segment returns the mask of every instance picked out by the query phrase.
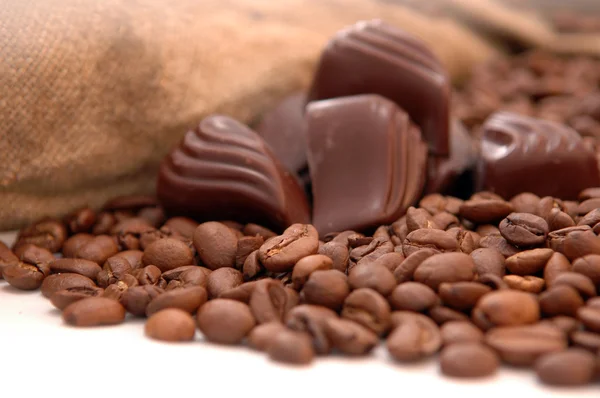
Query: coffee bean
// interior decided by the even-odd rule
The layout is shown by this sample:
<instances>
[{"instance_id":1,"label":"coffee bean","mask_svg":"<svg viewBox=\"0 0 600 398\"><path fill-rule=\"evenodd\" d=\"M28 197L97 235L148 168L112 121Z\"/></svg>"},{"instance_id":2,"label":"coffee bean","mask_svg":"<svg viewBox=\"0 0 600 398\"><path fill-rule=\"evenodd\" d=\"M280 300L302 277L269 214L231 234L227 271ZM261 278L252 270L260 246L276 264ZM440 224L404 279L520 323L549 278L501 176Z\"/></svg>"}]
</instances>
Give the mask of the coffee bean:
<instances>
[{"instance_id":1,"label":"coffee bean","mask_svg":"<svg viewBox=\"0 0 600 398\"><path fill-rule=\"evenodd\" d=\"M553 326L537 324L536 325L518 326L509 326L494 328L487 332L484 339L486 344L495 350L503 361L511 365L522 366L527 366L531 365L541 356L545 354L562 351L567 348L567 342L566 335L560 330Z\"/></svg>"},{"instance_id":2,"label":"coffee bean","mask_svg":"<svg viewBox=\"0 0 600 398\"><path fill-rule=\"evenodd\" d=\"M348 266L349 258L349 251L347 245L338 242L332 241L326 243L318 248L318 254L328 256L332 261L332 269L338 270L345 273Z\"/></svg>"},{"instance_id":3,"label":"coffee bean","mask_svg":"<svg viewBox=\"0 0 600 398\"><path fill-rule=\"evenodd\" d=\"M464 313L448 307L439 305L431 308L428 312L428 316L438 325L442 325L448 322L459 321L469 321L468 316Z\"/></svg>"},{"instance_id":4,"label":"coffee bean","mask_svg":"<svg viewBox=\"0 0 600 398\"><path fill-rule=\"evenodd\" d=\"M587 188L580 192L578 198L581 201L586 201L584 200L600 197L600 187L594 187L592 188Z\"/></svg>"},{"instance_id":5,"label":"coffee bean","mask_svg":"<svg viewBox=\"0 0 600 398\"><path fill-rule=\"evenodd\" d=\"M600 296L598 297L596 297L588 299L586 303L587 306L596 308L600 308Z\"/></svg>"},{"instance_id":6,"label":"coffee bean","mask_svg":"<svg viewBox=\"0 0 600 398\"><path fill-rule=\"evenodd\" d=\"M377 334L361 325L350 320L341 318L328 318L325 322L325 331L327 336L331 342L333 348L338 350L344 354L357 356L368 354L377 345L379 340Z\"/></svg>"},{"instance_id":7,"label":"coffee bean","mask_svg":"<svg viewBox=\"0 0 600 398\"><path fill-rule=\"evenodd\" d=\"M406 222L406 216L403 216L398 220L391 224L390 229L391 235L391 240L397 242L396 245L401 244L406 238L408 234L408 228Z\"/></svg>"},{"instance_id":8,"label":"coffee bean","mask_svg":"<svg viewBox=\"0 0 600 398\"><path fill-rule=\"evenodd\" d=\"M527 275L532 275L536 274L542 270L554 253L553 249L539 248L538 249L526 250L513 255L507 258L505 263L506 267L511 273L522 276Z\"/></svg>"},{"instance_id":9,"label":"coffee bean","mask_svg":"<svg viewBox=\"0 0 600 398\"><path fill-rule=\"evenodd\" d=\"M260 351L265 351L270 343L274 340L276 336L288 329L280 322L270 322L257 325L257 326L252 329L247 338L248 343L250 347Z\"/></svg>"},{"instance_id":10,"label":"coffee bean","mask_svg":"<svg viewBox=\"0 0 600 398\"><path fill-rule=\"evenodd\" d=\"M86 207L77 210L67 217L66 220L69 230L73 234L82 233L86 233L91 232L92 228L96 222L96 213L90 208Z\"/></svg>"},{"instance_id":11,"label":"coffee bean","mask_svg":"<svg viewBox=\"0 0 600 398\"><path fill-rule=\"evenodd\" d=\"M388 296L396 286L396 281L393 274L385 267L381 265L373 265L363 265L354 267L350 272L348 276L348 282L351 289L370 288L378 292L384 296Z\"/></svg>"},{"instance_id":12,"label":"coffee bean","mask_svg":"<svg viewBox=\"0 0 600 398\"><path fill-rule=\"evenodd\" d=\"M413 253L407 257L395 268L393 272L395 280L399 284L413 279L414 272L421 263L426 259L438 253L438 252L432 249L423 249Z\"/></svg>"},{"instance_id":13,"label":"coffee bean","mask_svg":"<svg viewBox=\"0 0 600 398\"><path fill-rule=\"evenodd\" d=\"M423 312L437 304L439 300L434 290L424 284L416 282L406 282L396 286L388 298L389 303L394 310L406 311Z\"/></svg>"},{"instance_id":14,"label":"coffee bean","mask_svg":"<svg viewBox=\"0 0 600 398\"><path fill-rule=\"evenodd\" d=\"M257 284L264 281L268 280L270 279L260 279L262 280L246 282L236 287L226 291L221 294L219 298L224 298L231 299L245 303L249 304L251 296Z\"/></svg>"},{"instance_id":15,"label":"coffee bean","mask_svg":"<svg viewBox=\"0 0 600 398\"><path fill-rule=\"evenodd\" d=\"M473 343L482 342L484 337L483 332L473 324L467 321L450 321L443 324L440 328L441 336L444 346L459 343L466 343L468 342Z\"/></svg>"},{"instance_id":16,"label":"coffee bean","mask_svg":"<svg viewBox=\"0 0 600 398\"><path fill-rule=\"evenodd\" d=\"M160 239L149 245L144 251L142 261L144 265L154 265L164 272L183 266L193 264L193 254L190 248L183 242L179 240L170 238L166 238L164 239Z\"/></svg>"},{"instance_id":17,"label":"coffee bean","mask_svg":"<svg viewBox=\"0 0 600 398\"><path fill-rule=\"evenodd\" d=\"M197 319L198 327L208 341L223 344L237 344L241 342L252 329L256 323L251 311L248 305L234 300L217 298L210 301L203 305L198 312Z\"/></svg>"},{"instance_id":18,"label":"coffee bean","mask_svg":"<svg viewBox=\"0 0 600 398\"><path fill-rule=\"evenodd\" d=\"M283 272L291 270L295 264L302 258L317 253L319 245L318 234L315 228L311 225L295 224L287 228L282 235L270 239L263 244L258 252L258 258L265 268L272 272Z\"/></svg>"},{"instance_id":19,"label":"coffee bean","mask_svg":"<svg viewBox=\"0 0 600 398\"><path fill-rule=\"evenodd\" d=\"M92 261L102 265L110 257L118 253L119 247L113 238L107 235L98 235L82 244L77 251L75 257Z\"/></svg>"},{"instance_id":20,"label":"coffee bean","mask_svg":"<svg viewBox=\"0 0 600 398\"><path fill-rule=\"evenodd\" d=\"M391 311L390 306L386 299L375 290L367 288L361 288L353 291L347 296L341 313L342 317L353 321L371 330L379 336L388 330L390 323L390 315Z\"/></svg>"},{"instance_id":21,"label":"coffee bean","mask_svg":"<svg viewBox=\"0 0 600 398\"><path fill-rule=\"evenodd\" d=\"M387 338L386 345L389 352L394 359L401 361L415 361L433 355L440 349L442 342L440 332L438 326L430 319L424 316L416 317L411 317L405 316L401 318L397 316L400 320Z\"/></svg>"},{"instance_id":22,"label":"coffee bean","mask_svg":"<svg viewBox=\"0 0 600 398\"><path fill-rule=\"evenodd\" d=\"M501 277L505 275L505 258L498 250L491 248L480 248L473 251L470 255L475 265L475 272L477 275L492 274Z\"/></svg>"},{"instance_id":23,"label":"coffee bean","mask_svg":"<svg viewBox=\"0 0 600 398\"><path fill-rule=\"evenodd\" d=\"M237 244L237 250L235 256L235 268L241 270L248 256L253 252L259 249L264 242L264 238L259 235L254 236L248 236L238 239Z\"/></svg>"},{"instance_id":24,"label":"coffee bean","mask_svg":"<svg viewBox=\"0 0 600 398\"><path fill-rule=\"evenodd\" d=\"M440 284L438 289L439 295L444 304L451 308L461 311L470 311L476 304L480 298L491 291L491 288L483 284L476 282L457 282L455 283L444 283Z\"/></svg>"},{"instance_id":25,"label":"coffee bean","mask_svg":"<svg viewBox=\"0 0 600 398\"><path fill-rule=\"evenodd\" d=\"M588 226L576 226L551 232L548 236L548 243L550 248L565 255L570 261L591 254L600 254L600 237L596 236Z\"/></svg>"},{"instance_id":26,"label":"coffee bean","mask_svg":"<svg viewBox=\"0 0 600 398\"><path fill-rule=\"evenodd\" d=\"M161 279L162 272L159 268L153 265L149 265L141 269L132 271L132 275L137 279L140 285L158 285L162 288L166 287L166 280Z\"/></svg>"},{"instance_id":27,"label":"coffee bean","mask_svg":"<svg viewBox=\"0 0 600 398\"><path fill-rule=\"evenodd\" d=\"M15 246L19 246L25 244L31 244L48 250L53 253L59 252L67 238L67 231L65 226L61 221L50 219L46 219L33 224L23 229L19 233Z\"/></svg>"},{"instance_id":28,"label":"coffee bean","mask_svg":"<svg viewBox=\"0 0 600 398\"><path fill-rule=\"evenodd\" d=\"M51 295L50 298L51 303L58 309L63 310L69 305L79 300L90 297L95 297L102 296L104 289L96 287L73 287L62 290L60 290Z\"/></svg>"},{"instance_id":29,"label":"coffee bean","mask_svg":"<svg viewBox=\"0 0 600 398\"><path fill-rule=\"evenodd\" d=\"M531 293L537 294L541 292L545 287L545 283L544 279L538 277L527 275L528 276L511 275L507 275L503 277L503 281L507 284L509 288L526 292Z\"/></svg>"},{"instance_id":30,"label":"coffee bean","mask_svg":"<svg viewBox=\"0 0 600 398\"><path fill-rule=\"evenodd\" d=\"M558 209L553 208L547 216L546 219L549 229L549 231L553 231L574 226L576 225L575 222L570 215Z\"/></svg>"},{"instance_id":31,"label":"coffee bean","mask_svg":"<svg viewBox=\"0 0 600 398\"><path fill-rule=\"evenodd\" d=\"M65 241L62 248L63 256L69 258L75 257L80 247L94 238L94 236L90 234L84 233L79 233L72 236Z\"/></svg>"},{"instance_id":32,"label":"coffee bean","mask_svg":"<svg viewBox=\"0 0 600 398\"><path fill-rule=\"evenodd\" d=\"M350 288L348 284L348 276L337 270L324 270L311 273L302 290L306 303L311 304L320 305L337 311L341 308L346 298L350 292Z\"/></svg>"},{"instance_id":33,"label":"coffee bean","mask_svg":"<svg viewBox=\"0 0 600 398\"><path fill-rule=\"evenodd\" d=\"M499 359L495 352L481 343L473 342L462 342L452 344L444 348L440 354L440 368L442 373L447 376L462 378L477 378L491 376L496 372L499 364Z\"/></svg>"},{"instance_id":34,"label":"coffee bean","mask_svg":"<svg viewBox=\"0 0 600 398\"><path fill-rule=\"evenodd\" d=\"M49 298L56 292L60 290L76 287L86 287L88 288L97 287L93 280L85 276L73 273L64 273L51 275L45 278L41 286L41 292L44 297Z\"/></svg>"},{"instance_id":35,"label":"coffee bean","mask_svg":"<svg viewBox=\"0 0 600 398\"><path fill-rule=\"evenodd\" d=\"M483 248L489 248L494 249L501 253L505 257L509 257L519 252L520 249L509 243L505 238L500 235L496 235L492 234L484 237L479 241L479 246Z\"/></svg>"},{"instance_id":36,"label":"coffee bean","mask_svg":"<svg viewBox=\"0 0 600 398\"><path fill-rule=\"evenodd\" d=\"M574 345L592 352L597 354L600 350L600 334L588 331L578 330L573 332L570 336L571 340Z\"/></svg>"},{"instance_id":37,"label":"coffee bean","mask_svg":"<svg viewBox=\"0 0 600 398\"><path fill-rule=\"evenodd\" d=\"M49 265L51 272L56 273L74 273L82 275L95 280L98 274L102 269L97 263L88 260L72 258L62 258L52 261Z\"/></svg>"},{"instance_id":38,"label":"coffee bean","mask_svg":"<svg viewBox=\"0 0 600 398\"><path fill-rule=\"evenodd\" d=\"M108 234L112 228L117 222L116 218L112 212L101 212L97 214L96 222L91 232L95 235L101 235Z\"/></svg>"},{"instance_id":39,"label":"coffee bean","mask_svg":"<svg viewBox=\"0 0 600 398\"><path fill-rule=\"evenodd\" d=\"M114 300L120 302L125 292L129 289L129 285L123 281L118 281L114 283L107 286L102 295L102 297Z\"/></svg>"},{"instance_id":40,"label":"coffee bean","mask_svg":"<svg viewBox=\"0 0 600 398\"><path fill-rule=\"evenodd\" d=\"M515 210L510 203L500 199L485 199L475 200L471 199L471 200L466 201L460 206L459 213L464 218L477 224L488 223L502 219Z\"/></svg>"},{"instance_id":41,"label":"coffee bean","mask_svg":"<svg viewBox=\"0 0 600 398\"><path fill-rule=\"evenodd\" d=\"M498 227L495 226L490 224L483 224L476 227L475 232L479 234L482 238L483 237L491 235L500 235L500 231L499 231Z\"/></svg>"},{"instance_id":42,"label":"coffee bean","mask_svg":"<svg viewBox=\"0 0 600 398\"><path fill-rule=\"evenodd\" d=\"M117 301L102 297L90 297L74 302L65 308L62 315L64 322L70 325L80 327L88 327L110 325L120 324L124 321L126 313L124 307Z\"/></svg>"},{"instance_id":43,"label":"coffee bean","mask_svg":"<svg viewBox=\"0 0 600 398\"><path fill-rule=\"evenodd\" d=\"M551 318L544 319L539 323L546 323L557 328L562 331L568 335L582 328L582 324L576 319L572 317L559 315Z\"/></svg>"},{"instance_id":44,"label":"coffee bean","mask_svg":"<svg viewBox=\"0 0 600 398\"><path fill-rule=\"evenodd\" d=\"M266 279L257 282L251 294L249 301L250 308L258 324L274 322L282 322L288 309L288 294L283 284L279 281L271 279Z\"/></svg>"},{"instance_id":45,"label":"coffee bean","mask_svg":"<svg viewBox=\"0 0 600 398\"><path fill-rule=\"evenodd\" d=\"M43 248L35 246L31 244L24 244L19 246L19 250L14 254L21 260L15 263L10 263L3 267L3 278L13 287L23 290L34 290L39 288L42 284L44 278L50 274L50 270L49 263L53 261L54 257L51 252Z\"/></svg>"},{"instance_id":46,"label":"coffee bean","mask_svg":"<svg viewBox=\"0 0 600 398\"><path fill-rule=\"evenodd\" d=\"M272 360L289 364L300 365L305 365L311 363L314 357L314 352L309 335L306 333L288 330L284 330L274 336L274 337L267 347L267 353Z\"/></svg>"},{"instance_id":47,"label":"coffee bean","mask_svg":"<svg viewBox=\"0 0 600 398\"><path fill-rule=\"evenodd\" d=\"M248 281L258 276L264 272L264 268L260 263L258 259L258 250L249 255L244 263L242 270L244 281Z\"/></svg>"},{"instance_id":48,"label":"coffee bean","mask_svg":"<svg viewBox=\"0 0 600 398\"><path fill-rule=\"evenodd\" d=\"M566 285L570 286L576 289L581 296L585 299L596 296L597 292L595 287L593 283L590 278L582 274L575 272L563 272L554 279L553 286Z\"/></svg>"},{"instance_id":49,"label":"coffee bean","mask_svg":"<svg viewBox=\"0 0 600 398\"><path fill-rule=\"evenodd\" d=\"M300 291L311 274L315 271L332 269L333 265L331 258L321 254L316 254L305 257L299 260L294 267L292 274L293 288Z\"/></svg>"},{"instance_id":50,"label":"coffee bean","mask_svg":"<svg viewBox=\"0 0 600 398\"><path fill-rule=\"evenodd\" d=\"M2 242L0 240L0 276L1 276L3 268L9 265L14 264L19 262L19 258Z\"/></svg>"},{"instance_id":51,"label":"coffee bean","mask_svg":"<svg viewBox=\"0 0 600 398\"><path fill-rule=\"evenodd\" d=\"M577 208L577 213L580 215L584 215L595 209L600 208L600 198L591 198L579 203L579 204Z\"/></svg>"},{"instance_id":52,"label":"coffee bean","mask_svg":"<svg viewBox=\"0 0 600 398\"><path fill-rule=\"evenodd\" d=\"M451 234L455 237L458 246L458 250L464 253L469 254L475 250L479 247L480 236L474 232L464 230L460 228L453 228L446 231Z\"/></svg>"},{"instance_id":53,"label":"coffee bean","mask_svg":"<svg viewBox=\"0 0 600 398\"><path fill-rule=\"evenodd\" d=\"M285 317L285 323L287 327L293 330L308 333L311 337L313 348L317 354L322 355L329 353L331 349L331 345L326 335L324 328L325 319L338 316L333 310L325 307L308 304L301 304L288 311Z\"/></svg>"},{"instance_id":54,"label":"coffee bean","mask_svg":"<svg viewBox=\"0 0 600 398\"><path fill-rule=\"evenodd\" d=\"M388 253L383 255L373 262L373 265L381 265L386 267L392 272L396 271L395 270L405 259L404 255L400 253L396 252Z\"/></svg>"},{"instance_id":55,"label":"coffee bean","mask_svg":"<svg viewBox=\"0 0 600 398\"><path fill-rule=\"evenodd\" d=\"M109 285L115 283L126 275L131 273L132 269L130 264L125 258L116 256L112 256L106 260L101 271L97 274L97 282L99 286L105 288Z\"/></svg>"},{"instance_id":56,"label":"coffee bean","mask_svg":"<svg viewBox=\"0 0 600 398\"><path fill-rule=\"evenodd\" d=\"M512 326L530 324L537 322L540 317L540 306L535 296L531 294L515 290L498 290L486 294L479 300L472 313L474 323L479 327L485 330L495 326Z\"/></svg>"},{"instance_id":57,"label":"coffee bean","mask_svg":"<svg viewBox=\"0 0 600 398\"><path fill-rule=\"evenodd\" d=\"M362 247L357 253L358 258L363 255L363 254L372 250L372 248L367 248L376 239L371 236L365 236L364 234L353 232L353 233L347 234L346 238L348 246L352 249L358 248L362 246ZM339 237L345 233L336 236L337 241L341 241L344 240ZM374 244L376 245L379 243L377 242ZM344 232L348 233L348 231Z\"/></svg>"},{"instance_id":58,"label":"coffee bean","mask_svg":"<svg viewBox=\"0 0 600 398\"><path fill-rule=\"evenodd\" d=\"M159 295L152 299L146 308L146 315L149 316L165 308L178 308L190 313L193 314L202 306L207 302L207 293L205 288L198 286L184 288L171 290Z\"/></svg>"},{"instance_id":59,"label":"coffee bean","mask_svg":"<svg viewBox=\"0 0 600 398\"><path fill-rule=\"evenodd\" d=\"M503 219L499 226L501 235L510 243L519 247L527 247L539 245L544 243L549 231L547 222L542 218L530 213L512 213Z\"/></svg>"},{"instance_id":60,"label":"coffee bean","mask_svg":"<svg viewBox=\"0 0 600 398\"><path fill-rule=\"evenodd\" d=\"M218 268L211 272L207 279L206 287L209 298L218 298L223 293L242 284L243 282L243 276L241 272L233 268L224 267L222 268Z\"/></svg>"},{"instance_id":61,"label":"coffee bean","mask_svg":"<svg viewBox=\"0 0 600 398\"><path fill-rule=\"evenodd\" d=\"M138 211L137 216L144 219L152 226L156 228L160 227L165 221L166 217L164 212L162 208L158 207L146 207Z\"/></svg>"},{"instance_id":62,"label":"coffee bean","mask_svg":"<svg viewBox=\"0 0 600 398\"><path fill-rule=\"evenodd\" d=\"M126 250L118 253L112 257L120 257L126 259L130 265L132 270L142 269L145 266L142 262L143 252L139 250Z\"/></svg>"},{"instance_id":63,"label":"coffee bean","mask_svg":"<svg viewBox=\"0 0 600 398\"><path fill-rule=\"evenodd\" d=\"M471 281L474 277L474 271L475 265L472 258L468 255L463 253L443 253L434 255L424 260L415 271L413 276L415 281L423 283L427 285L436 291L441 283L448 282Z\"/></svg>"},{"instance_id":64,"label":"coffee bean","mask_svg":"<svg viewBox=\"0 0 600 398\"><path fill-rule=\"evenodd\" d=\"M577 318L582 322L586 329L593 332L600 333L600 307L585 306L578 309L577 314Z\"/></svg>"},{"instance_id":65,"label":"coffee bean","mask_svg":"<svg viewBox=\"0 0 600 398\"><path fill-rule=\"evenodd\" d=\"M419 229L409 233L403 243L403 254L407 257L417 251L424 249L432 249L441 252L452 252L458 250L458 245L455 236L448 232L437 229Z\"/></svg>"},{"instance_id":66,"label":"coffee bean","mask_svg":"<svg viewBox=\"0 0 600 398\"><path fill-rule=\"evenodd\" d=\"M582 217L578 222L577 225L587 225L591 227L592 228L599 223L600 223L600 208L595 208Z\"/></svg>"},{"instance_id":67,"label":"coffee bean","mask_svg":"<svg viewBox=\"0 0 600 398\"><path fill-rule=\"evenodd\" d=\"M349 255L350 257L350 264L360 265L367 264L371 264L384 254L392 253L394 250L394 246L388 239L378 238L373 240L367 245L359 246L351 250Z\"/></svg>"},{"instance_id":68,"label":"coffee bean","mask_svg":"<svg viewBox=\"0 0 600 398\"><path fill-rule=\"evenodd\" d=\"M253 236L258 235L262 236L264 240L277 236L277 234L269 229L265 227L251 223L246 224L242 230L243 234L247 236Z\"/></svg>"},{"instance_id":69,"label":"coffee bean","mask_svg":"<svg viewBox=\"0 0 600 398\"><path fill-rule=\"evenodd\" d=\"M495 275L491 274L486 274L478 276L477 281L478 282L492 288L492 290L505 290L510 288L503 279Z\"/></svg>"},{"instance_id":70,"label":"coffee bean","mask_svg":"<svg viewBox=\"0 0 600 398\"><path fill-rule=\"evenodd\" d=\"M560 273L570 271L571 269L571 264L567 258L561 253L555 252L550 258L546 264L544 268L544 278L548 287L552 286L553 282Z\"/></svg>"},{"instance_id":71,"label":"coffee bean","mask_svg":"<svg viewBox=\"0 0 600 398\"><path fill-rule=\"evenodd\" d=\"M524 213L530 213L535 214L538 208L539 203L541 198L533 193L525 192L513 197L510 202L513 207L515 212Z\"/></svg>"},{"instance_id":72,"label":"coffee bean","mask_svg":"<svg viewBox=\"0 0 600 398\"><path fill-rule=\"evenodd\" d=\"M584 305L584 301L575 288L565 284L561 285L557 285L555 284L548 290L539 295L539 304L543 313L548 316L564 315L571 316L575 316L578 309Z\"/></svg>"},{"instance_id":73,"label":"coffee bean","mask_svg":"<svg viewBox=\"0 0 600 398\"><path fill-rule=\"evenodd\" d=\"M420 208L418 209L411 206L407 209L406 216L406 222L409 233L422 228L427 228L440 229L440 227L434 222L431 214L427 210Z\"/></svg>"},{"instance_id":74,"label":"coffee bean","mask_svg":"<svg viewBox=\"0 0 600 398\"><path fill-rule=\"evenodd\" d=\"M164 289L153 285L146 284L129 288L123 292L119 301L124 306L127 311L136 316L141 317L145 316L148 305L153 299L163 293L164 293Z\"/></svg>"},{"instance_id":75,"label":"coffee bean","mask_svg":"<svg viewBox=\"0 0 600 398\"><path fill-rule=\"evenodd\" d=\"M191 239L198 225L197 221L184 217L174 217L167 220L164 225L176 234L184 237L188 239Z\"/></svg>"},{"instance_id":76,"label":"coffee bean","mask_svg":"<svg viewBox=\"0 0 600 398\"><path fill-rule=\"evenodd\" d=\"M540 381L546 384L558 386L575 386L584 385L592 382L595 377L595 365L596 360L593 354L581 349L574 348L561 352L555 352L547 354L536 360L535 367L536 373Z\"/></svg>"},{"instance_id":77,"label":"coffee bean","mask_svg":"<svg viewBox=\"0 0 600 398\"><path fill-rule=\"evenodd\" d=\"M447 230L451 228L458 227L460 226L460 222L458 218L453 214L446 211L441 212L436 214L432 217L433 222L442 230Z\"/></svg>"},{"instance_id":78,"label":"coffee bean","mask_svg":"<svg viewBox=\"0 0 600 398\"><path fill-rule=\"evenodd\" d=\"M600 255L594 254L590 254L577 259L573 262L572 271L582 274L588 277L596 286L600 287Z\"/></svg>"},{"instance_id":79,"label":"coffee bean","mask_svg":"<svg viewBox=\"0 0 600 398\"><path fill-rule=\"evenodd\" d=\"M436 193L432 193L434 194L429 194L425 196L421 199L419 203L419 207L423 208L433 215L445 210L447 201L446 197Z\"/></svg>"},{"instance_id":80,"label":"coffee bean","mask_svg":"<svg viewBox=\"0 0 600 398\"><path fill-rule=\"evenodd\" d=\"M566 208L563 201L559 199L547 196L540 199L537 210L533 213L544 219L547 219L550 213L553 209L557 209L565 212Z\"/></svg>"},{"instance_id":81,"label":"coffee bean","mask_svg":"<svg viewBox=\"0 0 600 398\"><path fill-rule=\"evenodd\" d=\"M196 325L192 316L188 313L179 309L173 308L169 308L158 312L151 316L146 322L144 330L146 336L160 341L175 342L192 341L195 335Z\"/></svg>"}]
</instances>

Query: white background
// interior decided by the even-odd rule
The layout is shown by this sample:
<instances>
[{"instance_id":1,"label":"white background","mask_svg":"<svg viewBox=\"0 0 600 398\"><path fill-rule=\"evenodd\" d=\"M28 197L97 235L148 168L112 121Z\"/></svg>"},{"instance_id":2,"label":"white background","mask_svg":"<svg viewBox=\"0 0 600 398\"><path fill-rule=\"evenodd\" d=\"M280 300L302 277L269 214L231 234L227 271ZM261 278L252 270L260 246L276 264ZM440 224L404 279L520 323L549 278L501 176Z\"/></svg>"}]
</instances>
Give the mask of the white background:
<instances>
[{"instance_id":1,"label":"white background","mask_svg":"<svg viewBox=\"0 0 600 398\"><path fill-rule=\"evenodd\" d=\"M477 381L453 380L440 375L436 360L407 365L394 362L381 346L369 357L356 359L337 356L319 358L309 367L291 367L272 362L264 355L243 347L223 347L205 343L198 332L195 342L180 344L166 344L147 339L143 333L143 319L130 319L120 326L80 329L64 325L59 312L38 292L21 292L0 280L0 397L31 397L51 393L61 397L123 397L129 395L136 397L150 396L181 397L194 396L215 398L241 396L282 397L368 397L383 394L387 397L429 397L434 395L466 398L513 397L537 398L566 397L575 398L600 397L600 384L578 389L547 388L538 383L532 371L502 368L495 377ZM0 233L0 240L10 243L14 235Z\"/></svg>"}]
</instances>

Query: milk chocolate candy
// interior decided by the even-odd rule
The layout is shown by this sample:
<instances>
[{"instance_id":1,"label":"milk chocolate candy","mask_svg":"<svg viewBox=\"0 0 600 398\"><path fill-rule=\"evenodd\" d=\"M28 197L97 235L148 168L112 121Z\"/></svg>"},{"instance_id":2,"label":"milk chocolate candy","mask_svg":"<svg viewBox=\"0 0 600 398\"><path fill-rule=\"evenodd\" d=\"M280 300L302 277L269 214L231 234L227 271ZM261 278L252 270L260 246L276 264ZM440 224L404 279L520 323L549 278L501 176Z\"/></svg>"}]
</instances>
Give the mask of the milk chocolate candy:
<instances>
[{"instance_id":1,"label":"milk chocolate candy","mask_svg":"<svg viewBox=\"0 0 600 398\"><path fill-rule=\"evenodd\" d=\"M586 188L600 185L600 177L597 163L594 153L585 146L580 136L568 126L554 122L529 117L507 112L496 112L489 117L482 126L480 148L480 158L478 162L476 176L476 189L490 191L508 199L521 192L531 192L541 197L552 196L567 200L576 200L579 192Z\"/></svg>"},{"instance_id":2,"label":"milk chocolate candy","mask_svg":"<svg viewBox=\"0 0 600 398\"><path fill-rule=\"evenodd\" d=\"M310 212L305 195L295 179L277 160L271 150L261 137L248 127L229 117L220 115L213 115L204 119L196 129L187 133L179 146L166 157L161 165L157 183L158 198L170 216L186 216L200 221L228 219L243 222L260 223L274 229L280 230L294 223L308 223L310 219Z\"/></svg>"},{"instance_id":3,"label":"milk chocolate candy","mask_svg":"<svg viewBox=\"0 0 600 398\"><path fill-rule=\"evenodd\" d=\"M379 95L368 94L318 101L309 104L306 111L307 125L308 160L313 192L313 223L321 235L331 232L348 230L361 231L392 222L402 216L408 207L416 202L423 190L426 171L427 145L422 141L419 128L410 122L408 114L391 101Z\"/></svg>"},{"instance_id":4,"label":"milk chocolate candy","mask_svg":"<svg viewBox=\"0 0 600 398\"><path fill-rule=\"evenodd\" d=\"M407 112L420 128L432 154L437 156L449 154L449 114L450 82L448 75L435 55L418 39L399 29L378 20L359 22L352 26L337 33L328 44L322 53L308 97L309 101L361 94L379 94L392 100Z\"/></svg>"}]
</instances>

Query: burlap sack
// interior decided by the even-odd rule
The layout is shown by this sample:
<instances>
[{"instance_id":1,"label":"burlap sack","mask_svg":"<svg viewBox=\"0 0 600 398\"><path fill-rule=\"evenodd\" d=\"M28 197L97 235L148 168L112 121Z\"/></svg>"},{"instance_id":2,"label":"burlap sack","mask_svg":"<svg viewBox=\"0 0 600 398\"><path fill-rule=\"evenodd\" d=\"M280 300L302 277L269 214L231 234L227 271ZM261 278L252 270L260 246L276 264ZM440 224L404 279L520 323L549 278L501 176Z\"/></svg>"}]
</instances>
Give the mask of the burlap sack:
<instances>
[{"instance_id":1,"label":"burlap sack","mask_svg":"<svg viewBox=\"0 0 600 398\"><path fill-rule=\"evenodd\" d=\"M417 35L430 45L457 79L464 75L469 66L494 55L495 50L468 30L449 20L433 20L392 2L366 0L4 0L0 10L0 230L14 228L46 215L61 216L78 207L86 205L97 207L112 196L135 193L152 193L155 188L155 175L159 162L184 133L206 115L215 112L227 114L246 122L250 121L285 94L307 86L322 47L335 31L360 19L382 18Z\"/></svg>"}]
</instances>

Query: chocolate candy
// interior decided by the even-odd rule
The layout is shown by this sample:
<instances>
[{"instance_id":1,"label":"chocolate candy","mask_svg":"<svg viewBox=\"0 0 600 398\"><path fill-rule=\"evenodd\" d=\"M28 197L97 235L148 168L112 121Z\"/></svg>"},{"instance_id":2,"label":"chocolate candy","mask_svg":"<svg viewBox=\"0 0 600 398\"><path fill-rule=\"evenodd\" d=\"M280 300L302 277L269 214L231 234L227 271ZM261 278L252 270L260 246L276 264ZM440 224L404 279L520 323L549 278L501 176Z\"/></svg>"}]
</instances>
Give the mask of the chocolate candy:
<instances>
[{"instance_id":1,"label":"chocolate candy","mask_svg":"<svg viewBox=\"0 0 600 398\"><path fill-rule=\"evenodd\" d=\"M411 123L408 114L391 101L381 96L372 94L353 96L313 102L308 105L306 114L307 120L308 159L313 191L313 223L322 236L329 232L348 230L360 231L395 221L418 199L422 192L426 171L427 148L421 137L418 127Z\"/></svg>"},{"instance_id":2,"label":"chocolate candy","mask_svg":"<svg viewBox=\"0 0 600 398\"><path fill-rule=\"evenodd\" d=\"M250 222L261 223L275 229L281 229L296 222L305 223L310 220L310 212L306 198L295 178L281 165L265 142L251 129L231 118L219 114L204 119L196 129L187 133L179 146L168 155L161 165L158 178L157 189L158 198L168 214L191 217L198 221L230 219L242 222Z\"/></svg>"},{"instance_id":3,"label":"chocolate candy","mask_svg":"<svg viewBox=\"0 0 600 398\"><path fill-rule=\"evenodd\" d=\"M569 200L577 199L578 193L586 188L600 185L600 175L594 153L587 148L579 135L569 127L558 123L505 112L496 112L487 119L482 127L480 150L481 155L477 166L476 189L492 191L505 198L510 198L521 192L526 191L542 196L551 196Z\"/></svg>"},{"instance_id":4,"label":"chocolate candy","mask_svg":"<svg viewBox=\"0 0 600 398\"><path fill-rule=\"evenodd\" d=\"M420 128L432 154L437 155L447 155L449 151L449 110L450 82L447 73L437 58L422 42L403 31L378 20L360 22L340 32L330 41L322 54L308 98L309 101L369 93L379 94L392 100L405 110Z\"/></svg>"}]
</instances>

